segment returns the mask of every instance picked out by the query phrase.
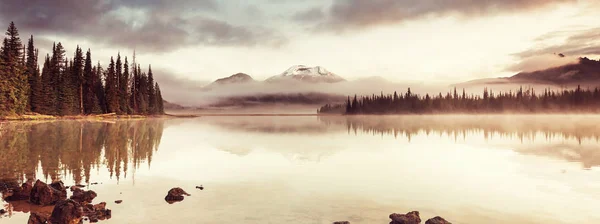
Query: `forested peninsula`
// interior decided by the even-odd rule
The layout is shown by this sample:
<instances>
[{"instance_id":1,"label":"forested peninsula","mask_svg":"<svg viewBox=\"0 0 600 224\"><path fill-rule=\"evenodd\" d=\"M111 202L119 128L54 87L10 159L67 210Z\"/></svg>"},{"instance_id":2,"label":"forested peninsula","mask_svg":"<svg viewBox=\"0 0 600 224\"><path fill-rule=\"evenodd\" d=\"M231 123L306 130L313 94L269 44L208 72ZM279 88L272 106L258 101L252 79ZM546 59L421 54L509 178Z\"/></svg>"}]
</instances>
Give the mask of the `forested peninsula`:
<instances>
[{"instance_id":1,"label":"forested peninsula","mask_svg":"<svg viewBox=\"0 0 600 224\"><path fill-rule=\"evenodd\" d=\"M61 42L54 43L50 53L45 55L43 63L38 62L39 52L35 45L33 34L29 39L26 45L22 43L17 27L11 22L6 32L0 51L0 118L17 117L31 117L54 118L90 115L113 114L117 116L144 115L160 115L164 114L163 100L159 85L155 82L153 72L149 64L147 72L142 72L141 66L135 60L135 52L133 57L133 61L130 65L127 57L121 58L120 54L112 58L105 69L99 62L92 64L92 53L89 48L85 54L78 45L72 57L67 57L65 48Z\"/></svg>"},{"instance_id":2,"label":"forested peninsula","mask_svg":"<svg viewBox=\"0 0 600 224\"><path fill-rule=\"evenodd\" d=\"M515 91L495 92L486 88L481 95L467 94L464 89L461 94L455 88L453 92L449 92L445 94L440 93L436 95L425 94L424 96L412 93L410 88L404 93L383 94L379 95L348 97L346 104L325 105L317 110L319 114L345 114L349 115L364 114L435 114L464 113L468 114L477 113L523 113L527 114L534 113L600 113L600 88L584 89L579 86L574 89L555 90L545 89L539 94L532 88L525 89L521 88Z\"/></svg>"}]
</instances>

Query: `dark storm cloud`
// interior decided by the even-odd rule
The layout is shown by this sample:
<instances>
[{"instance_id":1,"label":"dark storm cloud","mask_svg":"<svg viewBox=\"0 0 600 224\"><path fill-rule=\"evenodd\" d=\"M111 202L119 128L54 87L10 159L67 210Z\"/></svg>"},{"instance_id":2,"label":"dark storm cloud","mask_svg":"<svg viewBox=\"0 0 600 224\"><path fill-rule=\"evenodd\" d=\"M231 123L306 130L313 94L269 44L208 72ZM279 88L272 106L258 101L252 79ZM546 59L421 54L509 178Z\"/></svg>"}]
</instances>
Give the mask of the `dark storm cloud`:
<instances>
[{"instance_id":1,"label":"dark storm cloud","mask_svg":"<svg viewBox=\"0 0 600 224\"><path fill-rule=\"evenodd\" d=\"M330 18L324 25L337 30L342 30L354 28L364 28L384 24L391 24L430 15L436 15L456 13L462 15L473 15L526 10L543 7L554 3L573 2L577 0L455 0L451 1L437 0L371 0L367 1L361 0L334 0L333 4L329 10Z\"/></svg>"},{"instance_id":2,"label":"dark storm cloud","mask_svg":"<svg viewBox=\"0 0 600 224\"><path fill-rule=\"evenodd\" d=\"M537 47L515 54L515 56L522 58L526 58L535 56L561 53L567 56L572 56L576 57L590 55L600 55L600 28L595 28L591 29L574 31L558 31L550 33L536 39L536 41L543 41L550 38L561 37L566 37L565 41L561 44L541 47Z\"/></svg>"},{"instance_id":3,"label":"dark storm cloud","mask_svg":"<svg viewBox=\"0 0 600 224\"><path fill-rule=\"evenodd\" d=\"M270 45L274 42L282 42L282 38L273 30L266 28L255 30L241 26L237 26L215 19L194 19L188 15L200 12L205 13L215 13L220 7L214 0L90 0L86 1L78 0L28 0L26 4L21 0L1 0L0 5L0 21L8 25L8 21L14 21L25 36L30 33L37 35L55 35L89 40L119 47L136 48L143 51L168 51L192 44L221 45L252 46L261 44ZM258 39L264 37L264 41Z\"/></svg>"},{"instance_id":4,"label":"dark storm cloud","mask_svg":"<svg viewBox=\"0 0 600 224\"><path fill-rule=\"evenodd\" d=\"M223 21L205 18L200 18L195 21L198 41L209 45L232 46L254 46L260 44L264 44L274 46L278 46L287 42L287 39L274 31L263 27L250 27L236 26Z\"/></svg>"},{"instance_id":5,"label":"dark storm cloud","mask_svg":"<svg viewBox=\"0 0 600 224\"><path fill-rule=\"evenodd\" d=\"M317 7L318 8L312 8L305 11L302 11L297 13L293 15L293 20L301 22L307 22L320 21L325 18L325 15L322 9Z\"/></svg>"}]
</instances>

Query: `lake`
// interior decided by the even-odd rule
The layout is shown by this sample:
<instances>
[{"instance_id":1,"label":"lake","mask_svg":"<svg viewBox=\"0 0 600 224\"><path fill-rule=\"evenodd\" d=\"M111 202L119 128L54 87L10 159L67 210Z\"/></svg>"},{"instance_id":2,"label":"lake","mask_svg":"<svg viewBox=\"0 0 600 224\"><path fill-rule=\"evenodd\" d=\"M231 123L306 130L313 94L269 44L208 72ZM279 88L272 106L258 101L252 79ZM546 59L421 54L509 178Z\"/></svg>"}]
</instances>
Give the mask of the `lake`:
<instances>
[{"instance_id":1,"label":"lake","mask_svg":"<svg viewBox=\"0 0 600 224\"><path fill-rule=\"evenodd\" d=\"M437 215L456 223L600 223L600 116L586 115L444 115L435 116L214 116L189 119L159 119L101 122L60 121L52 122L18 122L0 123L0 180L21 183L27 179L39 179L46 182L61 180L67 185L82 184L98 193L95 203L106 201L113 217L99 223L287 223L328 224L334 221L349 221L353 224L390 223L389 214L420 211L422 222ZM8 213L0 217L0 223L27 223L29 212L48 212L52 208L32 206L25 202L2 202ZM192 195L180 202L169 205L164 199L167 190L179 186ZM195 189L202 184L205 190ZM124 200L120 205L114 200Z\"/></svg>"}]
</instances>

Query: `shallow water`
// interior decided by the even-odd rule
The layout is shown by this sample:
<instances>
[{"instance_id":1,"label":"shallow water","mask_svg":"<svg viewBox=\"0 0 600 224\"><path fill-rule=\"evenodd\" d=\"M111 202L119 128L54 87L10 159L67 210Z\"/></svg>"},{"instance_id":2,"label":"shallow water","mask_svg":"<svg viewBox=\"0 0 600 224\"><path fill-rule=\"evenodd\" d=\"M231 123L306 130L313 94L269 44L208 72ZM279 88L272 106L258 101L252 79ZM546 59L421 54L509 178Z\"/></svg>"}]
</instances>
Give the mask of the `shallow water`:
<instances>
[{"instance_id":1,"label":"shallow water","mask_svg":"<svg viewBox=\"0 0 600 224\"><path fill-rule=\"evenodd\" d=\"M454 223L600 223L600 143L600 116L501 116L423 116L239 117L204 117L192 119L121 121L97 123L70 121L43 123L2 123L0 127L0 179L21 182L29 177L46 181L63 180L66 185L98 183L87 187L99 193L94 203L106 201L112 211L112 218L101 223L311 223L326 223L347 220L354 224L389 223L388 214L419 210L423 221L439 215ZM0 218L0 223L27 223L28 211L47 212L48 208L29 207L25 202L3 203L8 214ZM170 205L163 200L166 193L171 187L181 187L192 195L181 202ZM194 189L198 185L204 185L205 191ZM123 200L123 204L115 204L114 200Z\"/></svg>"}]
</instances>

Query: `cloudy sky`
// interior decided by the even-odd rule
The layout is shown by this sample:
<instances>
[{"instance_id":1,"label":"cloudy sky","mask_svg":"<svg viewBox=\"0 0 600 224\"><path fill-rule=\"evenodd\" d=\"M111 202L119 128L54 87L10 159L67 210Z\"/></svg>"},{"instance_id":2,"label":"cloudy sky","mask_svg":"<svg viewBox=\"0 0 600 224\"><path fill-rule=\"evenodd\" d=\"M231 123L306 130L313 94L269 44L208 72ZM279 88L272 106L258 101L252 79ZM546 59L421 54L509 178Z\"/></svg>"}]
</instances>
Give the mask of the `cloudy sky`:
<instances>
[{"instance_id":1,"label":"cloudy sky","mask_svg":"<svg viewBox=\"0 0 600 224\"><path fill-rule=\"evenodd\" d=\"M257 79L264 79L282 72L292 65L302 64L312 66L320 65L337 74L350 80L362 77L379 76L398 82L405 81L453 83L479 78L507 76L522 70L530 70L568 62L579 56L599 57L600 53L600 5L594 0L346 0L222 0L28 0L26 4L21 0L0 0L0 22L6 25L13 20L24 38L33 33L43 55L54 41L62 41L71 55L76 45L91 49L95 60L104 63L119 52L130 57L135 48L138 62L152 65L159 81L193 85L193 81L204 80L209 81L239 72L247 73ZM559 58L553 53L564 53L566 58Z\"/></svg>"}]
</instances>

